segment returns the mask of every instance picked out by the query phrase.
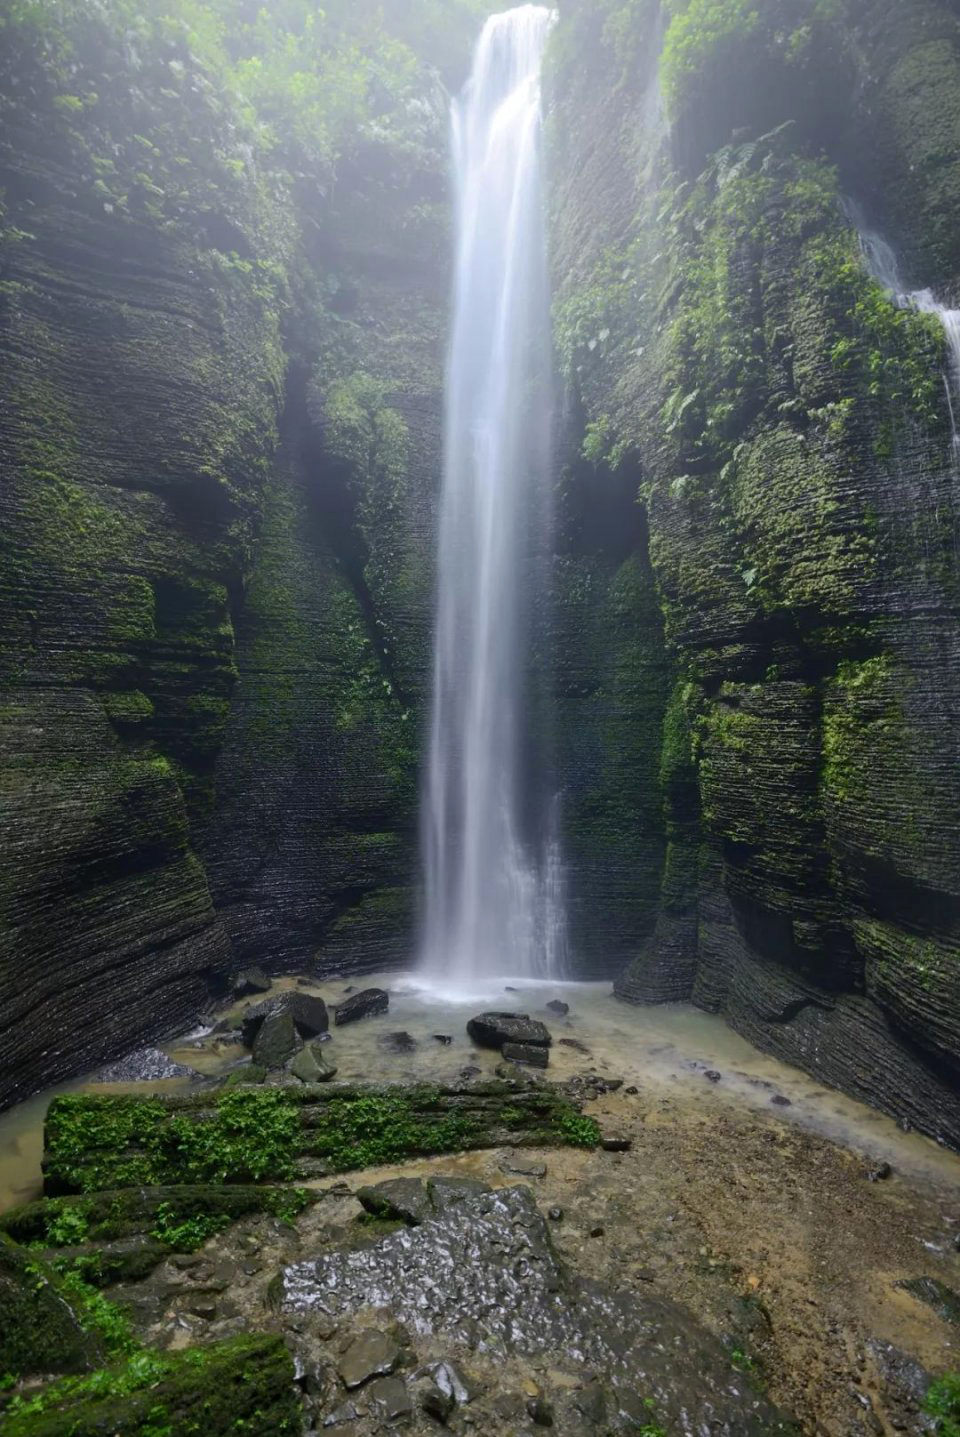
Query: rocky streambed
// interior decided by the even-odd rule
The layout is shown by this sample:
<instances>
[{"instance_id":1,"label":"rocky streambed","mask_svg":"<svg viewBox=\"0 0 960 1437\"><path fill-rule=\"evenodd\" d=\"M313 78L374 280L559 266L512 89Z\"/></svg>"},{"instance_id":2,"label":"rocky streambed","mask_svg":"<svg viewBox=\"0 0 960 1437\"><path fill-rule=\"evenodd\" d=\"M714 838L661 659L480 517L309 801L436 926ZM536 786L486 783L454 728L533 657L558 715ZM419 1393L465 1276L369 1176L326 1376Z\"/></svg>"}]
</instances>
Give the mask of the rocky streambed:
<instances>
[{"instance_id":1,"label":"rocky streambed","mask_svg":"<svg viewBox=\"0 0 960 1437\"><path fill-rule=\"evenodd\" d=\"M4 1423L10 1433L247 1431L537 1433L874 1433L935 1430L936 1380L959 1366L960 1219L956 1157L761 1057L702 1014L624 1010L591 985L479 993L457 1002L390 980L316 984L291 978L239 996L203 1031L168 1046L172 1077L150 1055L143 1083L130 1083L134 1062L50 1110L46 1183L53 1196L6 1214L0 1294L0 1339L10 1347L17 1262L43 1274L51 1301L71 1308L74 1364L113 1375L73 1378L80 1395L42 1386L43 1362L16 1389ZM368 986L390 994L354 1022L336 1023L337 1006ZM284 1038L269 1068L253 1052L270 1014L281 1014ZM492 1037L474 1023L484 1011L526 1013L528 1026ZM548 1067L504 1061L512 1040L546 1054ZM260 1394L243 1412L229 1395L241 1374ZM306 1053L336 1075L289 1073ZM38 1180L20 1163L21 1195ZM451 1113L480 1127L450 1129Z\"/></svg>"}]
</instances>

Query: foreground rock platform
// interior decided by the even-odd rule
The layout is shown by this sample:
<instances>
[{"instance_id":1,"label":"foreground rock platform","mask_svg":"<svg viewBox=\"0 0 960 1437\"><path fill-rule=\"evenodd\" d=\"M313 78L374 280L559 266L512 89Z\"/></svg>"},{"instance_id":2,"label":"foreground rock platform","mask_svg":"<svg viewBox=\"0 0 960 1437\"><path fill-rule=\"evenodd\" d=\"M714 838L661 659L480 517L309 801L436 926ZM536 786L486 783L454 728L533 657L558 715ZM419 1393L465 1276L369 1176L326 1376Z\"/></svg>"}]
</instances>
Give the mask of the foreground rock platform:
<instances>
[{"instance_id":1,"label":"foreground rock platform","mask_svg":"<svg viewBox=\"0 0 960 1437\"><path fill-rule=\"evenodd\" d=\"M558 1433L625 1433L662 1423L671 1433L709 1433L748 1437L791 1431L790 1423L730 1365L729 1353L679 1306L663 1298L639 1299L580 1277L557 1257L545 1221L526 1187L470 1195L413 1228L404 1227L368 1249L334 1252L284 1268L280 1304L284 1313L322 1316L336 1323L359 1315L380 1313L384 1322L403 1325L413 1347L438 1338L455 1350L482 1353L487 1363L546 1356L562 1378L541 1410ZM363 1342L379 1359L363 1367L368 1378L387 1371L411 1381L424 1379L415 1357L372 1327L364 1330ZM348 1387L359 1387L357 1364L350 1360ZM358 1434L377 1429L361 1420L354 1429ZM571 1382L586 1377L578 1391Z\"/></svg>"}]
</instances>

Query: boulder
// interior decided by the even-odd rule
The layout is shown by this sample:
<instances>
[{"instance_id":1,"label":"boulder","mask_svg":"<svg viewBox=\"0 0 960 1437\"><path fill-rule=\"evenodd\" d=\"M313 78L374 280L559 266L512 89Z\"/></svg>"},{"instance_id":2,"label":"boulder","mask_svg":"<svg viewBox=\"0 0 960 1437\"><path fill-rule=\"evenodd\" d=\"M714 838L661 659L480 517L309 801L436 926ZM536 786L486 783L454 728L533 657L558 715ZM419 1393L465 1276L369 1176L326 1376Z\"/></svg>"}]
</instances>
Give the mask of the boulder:
<instances>
[{"instance_id":1,"label":"boulder","mask_svg":"<svg viewBox=\"0 0 960 1437\"><path fill-rule=\"evenodd\" d=\"M305 1083L317 1083L330 1081L336 1076L337 1068L326 1059L322 1047L317 1041L306 1044L288 1064L288 1071L295 1077Z\"/></svg>"},{"instance_id":2,"label":"boulder","mask_svg":"<svg viewBox=\"0 0 960 1437\"><path fill-rule=\"evenodd\" d=\"M569 1012L569 1005L561 1000L550 1000L545 1005L547 1010L552 1013L559 1016L566 1016Z\"/></svg>"},{"instance_id":3,"label":"boulder","mask_svg":"<svg viewBox=\"0 0 960 1437\"><path fill-rule=\"evenodd\" d=\"M486 1012L472 1019L467 1023L468 1034L478 1046L502 1050L505 1043L549 1047L552 1042L551 1035L543 1023L524 1014L497 1012Z\"/></svg>"},{"instance_id":4,"label":"boulder","mask_svg":"<svg viewBox=\"0 0 960 1437\"><path fill-rule=\"evenodd\" d=\"M235 974L231 982L231 990L235 997L242 997L254 993L263 993L269 991L272 985L272 980L258 967L254 966L241 970Z\"/></svg>"},{"instance_id":5,"label":"boulder","mask_svg":"<svg viewBox=\"0 0 960 1437\"><path fill-rule=\"evenodd\" d=\"M0 1235L0 1372L16 1377L38 1374L81 1372L97 1366L105 1359L101 1341L97 1334L85 1332L81 1319L59 1287L59 1279L36 1254L23 1249L5 1235Z\"/></svg>"},{"instance_id":6,"label":"boulder","mask_svg":"<svg viewBox=\"0 0 960 1437\"><path fill-rule=\"evenodd\" d=\"M502 1051L504 1059L516 1063L545 1069L549 1063L549 1050L546 1046L542 1046L526 1043L516 1043L508 1042L503 1045Z\"/></svg>"},{"instance_id":7,"label":"boulder","mask_svg":"<svg viewBox=\"0 0 960 1437\"><path fill-rule=\"evenodd\" d=\"M339 1026L364 1018L381 1015L387 1012L389 1007L389 993L385 990L377 988L368 988L352 994L334 1008L334 1023Z\"/></svg>"},{"instance_id":8,"label":"boulder","mask_svg":"<svg viewBox=\"0 0 960 1437\"><path fill-rule=\"evenodd\" d=\"M296 1054L302 1045L302 1041L297 1033L292 1014L287 1008L266 1015L259 1025L253 1043L253 1062L269 1070L281 1069Z\"/></svg>"},{"instance_id":9,"label":"boulder","mask_svg":"<svg viewBox=\"0 0 960 1437\"><path fill-rule=\"evenodd\" d=\"M341 1379L348 1390L360 1387L375 1377L387 1376L393 1372L400 1362L401 1352L397 1344L384 1333L375 1329L366 1329L359 1331L349 1344L341 1358L338 1368Z\"/></svg>"},{"instance_id":10,"label":"boulder","mask_svg":"<svg viewBox=\"0 0 960 1437\"><path fill-rule=\"evenodd\" d=\"M244 1044L248 1047L253 1047L259 1029L269 1016L288 1012L299 1036L305 1039L315 1038L329 1029L329 1018L326 1005L321 998L298 991L291 991L275 996L250 1008L243 1015L242 1031Z\"/></svg>"},{"instance_id":11,"label":"boulder","mask_svg":"<svg viewBox=\"0 0 960 1437\"><path fill-rule=\"evenodd\" d=\"M402 1221L413 1228L456 1205L490 1191L489 1185L474 1179L438 1176L424 1181L418 1178L396 1178L359 1189L355 1195L367 1212L376 1217Z\"/></svg>"},{"instance_id":12,"label":"boulder","mask_svg":"<svg viewBox=\"0 0 960 1437\"><path fill-rule=\"evenodd\" d=\"M172 1060L161 1050L149 1047L136 1050L117 1062L108 1065L98 1071L92 1081L100 1083L124 1083L162 1080L176 1078L197 1078L201 1076L196 1070Z\"/></svg>"}]
</instances>

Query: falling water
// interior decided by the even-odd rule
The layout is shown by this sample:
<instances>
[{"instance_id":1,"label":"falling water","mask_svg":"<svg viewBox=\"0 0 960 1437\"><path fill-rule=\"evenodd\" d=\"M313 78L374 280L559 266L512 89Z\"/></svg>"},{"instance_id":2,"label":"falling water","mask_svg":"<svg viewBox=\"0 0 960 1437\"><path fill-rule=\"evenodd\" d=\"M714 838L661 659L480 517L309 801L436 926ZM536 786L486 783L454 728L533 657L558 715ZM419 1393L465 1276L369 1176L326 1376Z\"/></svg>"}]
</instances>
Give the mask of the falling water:
<instances>
[{"instance_id":1,"label":"falling water","mask_svg":"<svg viewBox=\"0 0 960 1437\"><path fill-rule=\"evenodd\" d=\"M422 963L431 976L456 985L495 975L534 976L556 972L563 931L560 868L550 815L549 785L532 779L533 757L544 748L532 740L530 692L530 619L549 531L548 485L551 423L549 305L540 162L540 66L553 12L530 4L489 18L478 42L470 81L451 112L457 200L457 242L453 330L447 372L445 462L441 516L432 719L423 810L423 838L426 892Z\"/></svg>"},{"instance_id":2,"label":"falling water","mask_svg":"<svg viewBox=\"0 0 960 1437\"><path fill-rule=\"evenodd\" d=\"M858 211L851 205L851 213L859 233L862 252L867 266L874 278L894 295L898 305L937 315L944 329L948 348L948 366L944 379L951 419L954 448L960 450L960 432L957 427L960 416L960 310L950 309L938 301L931 289L908 290L902 281L896 256L890 245L878 234L863 227Z\"/></svg>"}]
</instances>

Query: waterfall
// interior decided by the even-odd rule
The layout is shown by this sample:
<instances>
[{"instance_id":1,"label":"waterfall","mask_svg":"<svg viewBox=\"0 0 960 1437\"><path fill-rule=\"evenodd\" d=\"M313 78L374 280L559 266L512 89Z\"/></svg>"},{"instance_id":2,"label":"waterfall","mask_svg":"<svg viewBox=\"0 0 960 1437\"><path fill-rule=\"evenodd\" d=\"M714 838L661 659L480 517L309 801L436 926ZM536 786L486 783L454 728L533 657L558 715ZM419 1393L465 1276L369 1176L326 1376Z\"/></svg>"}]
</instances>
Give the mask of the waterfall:
<instances>
[{"instance_id":1,"label":"waterfall","mask_svg":"<svg viewBox=\"0 0 960 1437\"><path fill-rule=\"evenodd\" d=\"M489 18L478 41L469 82L451 110L457 235L453 326L446 377L445 457L441 509L431 725L422 811L425 898L421 963L431 977L456 985L493 975L544 976L556 973L563 936L561 876L548 775L542 772L547 740L536 733L531 699L532 619L543 606L550 527L551 343L540 149L540 67L553 13L542 6L527 5Z\"/></svg>"},{"instance_id":2,"label":"waterfall","mask_svg":"<svg viewBox=\"0 0 960 1437\"><path fill-rule=\"evenodd\" d=\"M931 289L908 290L902 281L895 253L883 237L862 225L859 211L851 203L848 208L859 235L861 248L867 268L876 280L893 294L899 306L937 315L944 329L948 350L948 366L944 379L951 420L954 449L960 448L960 432L957 427L960 416L960 310L951 309L939 302Z\"/></svg>"}]
</instances>

